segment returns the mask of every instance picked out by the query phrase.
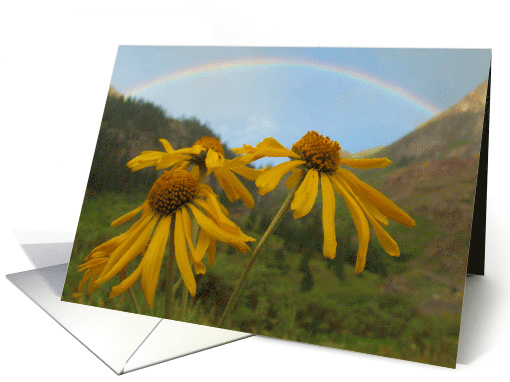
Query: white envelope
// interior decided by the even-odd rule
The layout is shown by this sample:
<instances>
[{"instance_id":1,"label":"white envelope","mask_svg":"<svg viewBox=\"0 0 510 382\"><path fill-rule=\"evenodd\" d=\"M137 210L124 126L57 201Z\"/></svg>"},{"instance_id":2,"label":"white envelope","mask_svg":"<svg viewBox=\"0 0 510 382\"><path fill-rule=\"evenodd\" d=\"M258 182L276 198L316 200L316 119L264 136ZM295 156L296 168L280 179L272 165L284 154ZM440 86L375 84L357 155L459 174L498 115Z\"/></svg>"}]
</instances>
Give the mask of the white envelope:
<instances>
[{"instance_id":1,"label":"white envelope","mask_svg":"<svg viewBox=\"0 0 510 382\"><path fill-rule=\"evenodd\" d=\"M26 245L26 241L33 242L34 234L29 232L28 237L19 238L25 242L22 247L37 269L8 275L6 277L71 334L117 374L121 374L196 352L252 336L249 334L141 315L82 305L61 301L61 295L66 276L72 246L71 242L48 243L48 237L41 237L40 233L35 233L43 243Z\"/></svg>"}]
</instances>

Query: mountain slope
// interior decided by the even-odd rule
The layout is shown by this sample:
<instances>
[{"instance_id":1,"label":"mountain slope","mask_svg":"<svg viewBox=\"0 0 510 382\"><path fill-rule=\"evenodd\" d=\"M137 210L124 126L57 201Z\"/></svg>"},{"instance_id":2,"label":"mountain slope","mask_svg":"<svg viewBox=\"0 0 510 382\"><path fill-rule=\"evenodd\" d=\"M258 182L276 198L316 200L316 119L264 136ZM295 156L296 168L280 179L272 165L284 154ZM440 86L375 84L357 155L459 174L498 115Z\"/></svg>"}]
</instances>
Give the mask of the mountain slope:
<instances>
[{"instance_id":1,"label":"mountain slope","mask_svg":"<svg viewBox=\"0 0 510 382\"><path fill-rule=\"evenodd\" d=\"M405 137L377 153L388 157L395 161L405 158L413 158L420 159L446 157L471 157L480 151L481 133L485 108L485 99L487 91L487 80L459 102L443 112L419 126Z\"/></svg>"},{"instance_id":2,"label":"mountain slope","mask_svg":"<svg viewBox=\"0 0 510 382\"><path fill-rule=\"evenodd\" d=\"M427 296L419 307L423 313L438 312L460 312L462 300L463 283L466 270L472 219L487 88L486 81L459 102L420 126L403 138L375 154L377 157L386 156L394 162L386 169L369 172L359 172L360 176L393 200L417 221L417 226L410 230L397 225L390 226L390 231L408 259L408 272L388 278L386 285L388 291L405 291L411 295L424 292Z\"/></svg>"}]
</instances>

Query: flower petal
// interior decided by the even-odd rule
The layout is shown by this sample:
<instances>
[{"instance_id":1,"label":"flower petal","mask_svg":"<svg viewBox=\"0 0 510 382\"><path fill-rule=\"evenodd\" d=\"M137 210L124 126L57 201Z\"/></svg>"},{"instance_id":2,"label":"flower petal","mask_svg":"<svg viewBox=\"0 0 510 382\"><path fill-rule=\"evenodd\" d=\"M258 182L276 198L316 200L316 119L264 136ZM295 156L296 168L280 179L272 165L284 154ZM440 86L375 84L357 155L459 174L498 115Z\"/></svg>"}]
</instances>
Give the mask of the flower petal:
<instances>
[{"instance_id":1,"label":"flower petal","mask_svg":"<svg viewBox=\"0 0 510 382\"><path fill-rule=\"evenodd\" d=\"M113 298L119 295L124 292L132 286L140 277L140 276L142 269L142 263L140 263L133 273L128 277L121 282L120 284L113 287L109 295L109 298Z\"/></svg>"},{"instance_id":2,"label":"flower petal","mask_svg":"<svg viewBox=\"0 0 510 382\"><path fill-rule=\"evenodd\" d=\"M165 154L164 152L154 151L144 151L138 156L134 158L127 163L127 167L133 171L137 171L144 168L152 166L156 166L159 161Z\"/></svg>"},{"instance_id":3,"label":"flower petal","mask_svg":"<svg viewBox=\"0 0 510 382\"><path fill-rule=\"evenodd\" d=\"M277 141L275 138L269 137L260 142L256 147L255 153L259 155L267 156L272 157L289 157L298 159L302 159L299 155L288 149Z\"/></svg>"},{"instance_id":4,"label":"flower petal","mask_svg":"<svg viewBox=\"0 0 510 382\"><path fill-rule=\"evenodd\" d=\"M260 175L266 171L265 169L256 169L249 167L245 166L241 166L241 167L232 168L231 170L237 174L241 175L243 177L248 180L252 181L256 181L256 180Z\"/></svg>"},{"instance_id":5,"label":"flower petal","mask_svg":"<svg viewBox=\"0 0 510 382\"><path fill-rule=\"evenodd\" d=\"M318 192L318 188L319 176L317 171L312 168L308 172L300 186L296 192L293 200L291 204L291 209L295 211L293 215L294 219L304 216L309 213L315 202L316 197Z\"/></svg>"},{"instance_id":6,"label":"flower petal","mask_svg":"<svg viewBox=\"0 0 510 382\"><path fill-rule=\"evenodd\" d=\"M223 159L220 155L220 154L215 151L211 149L207 151L206 159L205 160L206 166L208 170L212 170L220 168L223 163Z\"/></svg>"},{"instance_id":7,"label":"flower petal","mask_svg":"<svg viewBox=\"0 0 510 382\"><path fill-rule=\"evenodd\" d=\"M368 222L359 205L348 192L341 182L341 178L335 176L330 178L333 186L337 193L343 197L350 212L358 234L358 250L355 271L358 274L362 272L365 266L370 236L370 230Z\"/></svg>"},{"instance_id":8,"label":"flower petal","mask_svg":"<svg viewBox=\"0 0 510 382\"><path fill-rule=\"evenodd\" d=\"M171 144L165 139L159 139L159 141L163 146L166 152L169 153L173 152L174 150Z\"/></svg>"},{"instance_id":9,"label":"flower petal","mask_svg":"<svg viewBox=\"0 0 510 382\"><path fill-rule=\"evenodd\" d=\"M292 173L288 178L285 183L287 188L290 189L291 189L296 186L296 185L301 178L304 170L300 169L294 169Z\"/></svg>"},{"instance_id":10,"label":"flower petal","mask_svg":"<svg viewBox=\"0 0 510 382\"><path fill-rule=\"evenodd\" d=\"M264 173L260 175L255 183L258 188L259 186L259 194L264 195L270 191L274 190L284 175L299 165L306 163L305 161L301 160L290 160L277 165Z\"/></svg>"},{"instance_id":11,"label":"flower petal","mask_svg":"<svg viewBox=\"0 0 510 382\"><path fill-rule=\"evenodd\" d=\"M323 207L322 211L323 227L324 237L323 252L324 256L331 259L335 258L337 246L335 228L335 195L330 181L328 175L321 173L321 182Z\"/></svg>"},{"instance_id":12,"label":"flower petal","mask_svg":"<svg viewBox=\"0 0 510 382\"><path fill-rule=\"evenodd\" d=\"M136 237L132 245L127 248L120 246L111 256L103 271L102 275L96 280L96 283L100 284L110 279L114 276L132 260L145 249L149 241L151 234L159 216L154 216L151 220ZM118 251L118 253L114 253Z\"/></svg>"},{"instance_id":13,"label":"flower petal","mask_svg":"<svg viewBox=\"0 0 510 382\"><path fill-rule=\"evenodd\" d=\"M353 174L343 169L338 169L338 172L347 183L352 186L353 185L358 187L369 202L377 206L380 211L389 218L395 221L410 227L414 227L416 223L408 214L403 211L395 204L381 193L359 179Z\"/></svg>"},{"instance_id":14,"label":"flower petal","mask_svg":"<svg viewBox=\"0 0 510 382\"><path fill-rule=\"evenodd\" d=\"M187 244L189 249L191 253L192 258L196 259L195 247L193 242L192 239L192 225L190 217L188 212L186 208L180 208L179 211L180 209L182 215L183 227Z\"/></svg>"},{"instance_id":15,"label":"flower petal","mask_svg":"<svg viewBox=\"0 0 510 382\"><path fill-rule=\"evenodd\" d=\"M144 206L142 203L142 205L135 209L129 212L115 220L116 221L111 222L111 227L115 227L133 219L143 208Z\"/></svg>"},{"instance_id":16,"label":"flower petal","mask_svg":"<svg viewBox=\"0 0 510 382\"><path fill-rule=\"evenodd\" d=\"M184 282L190 294L194 297L196 293L196 283L189 261L188 254L186 248L186 243L181 210L177 210L175 216L175 230L174 234L175 250L175 255L177 264Z\"/></svg>"},{"instance_id":17,"label":"flower petal","mask_svg":"<svg viewBox=\"0 0 510 382\"><path fill-rule=\"evenodd\" d=\"M210 240L209 236L207 234L204 230L201 230L199 236L196 249L196 259L201 262L209 246Z\"/></svg>"},{"instance_id":18,"label":"flower petal","mask_svg":"<svg viewBox=\"0 0 510 382\"><path fill-rule=\"evenodd\" d=\"M210 238L210 241L208 249L208 262L211 267L214 263L217 247L217 242L214 238Z\"/></svg>"},{"instance_id":19,"label":"flower petal","mask_svg":"<svg viewBox=\"0 0 510 382\"><path fill-rule=\"evenodd\" d=\"M341 158L339 164L361 169L376 168L380 168L385 167L392 163L391 159L385 158L359 159Z\"/></svg>"},{"instance_id":20,"label":"flower petal","mask_svg":"<svg viewBox=\"0 0 510 382\"><path fill-rule=\"evenodd\" d=\"M157 170L161 169L165 169L173 166L178 163L190 160L191 156L183 154L177 154L175 150L174 152L170 153L167 153L163 155L157 164L156 168Z\"/></svg>"},{"instance_id":21,"label":"flower petal","mask_svg":"<svg viewBox=\"0 0 510 382\"><path fill-rule=\"evenodd\" d=\"M237 177L229 170L219 170L214 172L215 176L219 173L221 173L220 177L222 178L222 184L228 184L227 190L225 190L225 193L231 192L231 196L227 195L229 199L234 201L240 198L248 208L252 209L254 206L254 201L253 197L247 189Z\"/></svg>"},{"instance_id":22,"label":"flower petal","mask_svg":"<svg viewBox=\"0 0 510 382\"><path fill-rule=\"evenodd\" d=\"M227 243L245 253L250 249L243 240L243 235L239 234L235 235L223 229L219 226L211 219L206 216L197 208L193 204L188 204L188 206L192 211L198 223L202 229L204 229L211 238Z\"/></svg>"},{"instance_id":23,"label":"flower petal","mask_svg":"<svg viewBox=\"0 0 510 382\"><path fill-rule=\"evenodd\" d=\"M232 203L239 198L239 196L236 192L231 186L228 181L225 174L225 171L216 171L215 176L221 188L222 188L230 202L231 203Z\"/></svg>"},{"instance_id":24,"label":"flower petal","mask_svg":"<svg viewBox=\"0 0 510 382\"><path fill-rule=\"evenodd\" d=\"M172 219L170 215L162 217L155 230L150 243L142 259L143 267L141 275L141 282L142 290L145 296L148 305L152 308L155 292L159 278L161 267L170 230L171 221Z\"/></svg>"},{"instance_id":25,"label":"flower petal","mask_svg":"<svg viewBox=\"0 0 510 382\"><path fill-rule=\"evenodd\" d=\"M105 243L94 249L88 257L94 258L96 253L102 249L108 252L112 251L109 256L109 263L105 267L105 272L109 270L127 248L132 245L154 215L152 212L149 214L141 217L137 222L132 225L128 231ZM107 243L111 243L110 245L106 246ZM116 242L112 241L116 239Z\"/></svg>"},{"instance_id":26,"label":"flower petal","mask_svg":"<svg viewBox=\"0 0 510 382\"><path fill-rule=\"evenodd\" d=\"M393 256L400 256L400 251L396 242L391 237L380 225L373 217L364 205L358 196L350 188L350 191L358 203L364 214L365 214L373 228L377 238L381 245L389 255ZM349 184L345 180L345 179L337 175L337 178L344 186L347 190L349 188Z\"/></svg>"}]
</instances>

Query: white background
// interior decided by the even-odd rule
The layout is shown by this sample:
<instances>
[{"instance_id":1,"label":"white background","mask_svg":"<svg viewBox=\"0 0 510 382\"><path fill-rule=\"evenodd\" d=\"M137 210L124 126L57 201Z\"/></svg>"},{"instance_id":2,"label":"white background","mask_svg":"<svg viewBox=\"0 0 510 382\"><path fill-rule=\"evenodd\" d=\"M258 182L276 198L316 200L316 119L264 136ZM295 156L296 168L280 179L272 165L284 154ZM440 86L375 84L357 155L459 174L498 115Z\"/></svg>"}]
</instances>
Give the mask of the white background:
<instances>
[{"instance_id":1,"label":"white background","mask_svg":"<svg viewBox=\"0 0 510 382\"><path fill-rule=\"evenodd\" d=\"M486 264L486 275L480 283L479 308L471 309L476 318L469 321L469 335L461 334L461 345L469 349L464 357L468 362L454 370L344 351L258 337L247 339L124 375L122 380L181 380L187 378L211 381L248 380L278 380L311 381L352 379L361 380L478 380L507 374L508 344L510 338L508 254L510 248L508 194L508 116L510 59L508 45L508 12L498 2L388 1L370 3L359 1L333 7L321 1L307 2L305 7L293 2L260 1L241 6L239 2L216 1L173 6L164 1L74 1L17 1L3 7L0 15L1 61L1 164L1 275L34 268L17 245L12 229L32 229L70 232L71 239L77 224L118 44L173 45L254 45L277 46L401 47L492 48L493 52ZM1 296L1 375L29 379L113 380L117 376L2 276L0 280Z\"/></svg>"}]
</instances>

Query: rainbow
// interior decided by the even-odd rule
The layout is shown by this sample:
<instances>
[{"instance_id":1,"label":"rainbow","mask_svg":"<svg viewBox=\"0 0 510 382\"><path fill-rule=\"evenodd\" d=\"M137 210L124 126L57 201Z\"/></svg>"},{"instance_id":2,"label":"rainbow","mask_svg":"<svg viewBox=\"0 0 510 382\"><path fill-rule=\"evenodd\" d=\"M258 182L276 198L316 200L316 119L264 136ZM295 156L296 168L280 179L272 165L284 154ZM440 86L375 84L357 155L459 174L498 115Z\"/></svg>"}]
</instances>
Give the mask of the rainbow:
<instances>
[{"instance_id":1,"label":"rainbow","mask_svg":"<svg viewBox=\"0 0 510 382\"><path fill-rule=\"evenodd\" d=\"M270 67L289 67L304 68L321 71L338 75L357 81L371 87L379 89L400 99L405 102L409 103L431 116L439 113L441 109L407 90L371 75L350 69L321 62L302 60L274 58L246 58L244 59L218 62L214 62L185 69L173 72L137 86L130 89L124 93L126 96L131 97L148 90L154 88L176 81L184 79L188 79L210 74L243 68Z\"/></svg>"}]
</instances>

